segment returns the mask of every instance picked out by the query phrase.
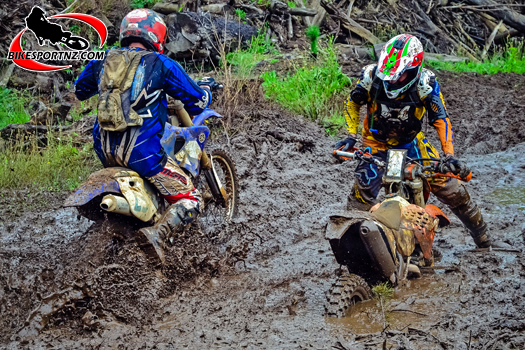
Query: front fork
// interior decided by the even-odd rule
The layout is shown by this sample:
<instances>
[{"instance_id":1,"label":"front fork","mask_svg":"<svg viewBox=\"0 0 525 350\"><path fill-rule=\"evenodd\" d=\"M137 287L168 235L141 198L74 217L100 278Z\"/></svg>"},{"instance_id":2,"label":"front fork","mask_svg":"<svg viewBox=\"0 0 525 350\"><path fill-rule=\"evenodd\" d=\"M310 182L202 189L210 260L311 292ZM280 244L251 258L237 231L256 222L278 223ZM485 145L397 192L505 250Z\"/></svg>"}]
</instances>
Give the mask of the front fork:
<instances>
[{"instance_id":1,"label":"front fork","mask_svg":"<svg viewBox=\"0 0 525 350\"><path fill-rule=\"evenodd\" d=\"M213 196L220 204L225 205L228 200L228 195L225 188L221 183L217 175L210 157L208 155L204 149L202 149L201 160L201 167L203 171ZM175 101L175 110L178 116L183 127L190 127L194 125L191 118L185 109L181 101Z\"/></svg>"},{"instance_id":2,"label":"front fork","mask_svg":"<svg viewBox=\"0 0 525 350\"><path fill-rule=\"evenodd\" d=\"M385 191L387 195L392 193L396 193L410 202L409 193L405 193L404 186L411 189L411 193L413 197L413 203L423 208L425 208L426 205L424 197L424 192L423 181L419 178L415 178L413 181L407 180L400 182L393 182L386 186L385 187Z\"/></svg>"}]
</instances>

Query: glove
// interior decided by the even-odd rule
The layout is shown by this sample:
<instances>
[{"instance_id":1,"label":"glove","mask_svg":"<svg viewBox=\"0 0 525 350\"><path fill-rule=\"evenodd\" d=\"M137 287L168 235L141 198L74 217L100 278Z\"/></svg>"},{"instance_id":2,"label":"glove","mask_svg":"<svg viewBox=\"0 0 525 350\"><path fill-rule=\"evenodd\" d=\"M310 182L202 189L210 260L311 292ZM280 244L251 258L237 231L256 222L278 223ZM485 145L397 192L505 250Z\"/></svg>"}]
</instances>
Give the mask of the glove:
<instances>
[{"instance_id":1,"label":"glove","mask_svg":"<svg viewBox=\"0 0 525 350\"><path fill-rule=\"evenodd\" d=\"M452 155L448 155L443 161L443 165L441 170L439 171L443 173L450 172L456 175L459 175L462 179L467 177L470 173L471 171L470 169L464 161L461 161L457 159L453 156Z\"/></svg>"},{"instance_id":2,"label":"glove","mask_svg":"<svg viewBox=\"0 0 525 350\"><path fill-rule=\"evenodd\" d=\"M340 148L343 146L345 147L341 150L344 151L346 151L351 148L356 144L357 140L355 137L350 136L345 139L337 142L335 146L337 150L338 149Z\"/></svg>"},{"instance_id":3,"label":"glove","mask_svg":"<svg viewBox=\"0 0 525 350\"><path fill-rule=\"evenodd\" d=\"M217 90L217 89L222 87L222 85L218 84L215 80L214 78L209 77L205 77L195 83L199 86L205 85L209 86L212 91L212 92Z\"/></svg>"}]
</instances>

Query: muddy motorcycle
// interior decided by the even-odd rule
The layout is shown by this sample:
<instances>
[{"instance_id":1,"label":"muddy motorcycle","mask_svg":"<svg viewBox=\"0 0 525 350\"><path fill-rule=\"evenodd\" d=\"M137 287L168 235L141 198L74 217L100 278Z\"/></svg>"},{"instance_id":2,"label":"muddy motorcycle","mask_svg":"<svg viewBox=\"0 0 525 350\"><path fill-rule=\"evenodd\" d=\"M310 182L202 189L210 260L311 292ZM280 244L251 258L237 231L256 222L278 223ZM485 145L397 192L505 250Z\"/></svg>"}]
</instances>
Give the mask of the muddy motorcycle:
<instances>
[{"instance_id":1,"label":"muddy motorcycle","mask_svg":"<svg viewBox=\"0 0 525 350\"><path fill-rule=\"evenodd\" d=\"M222 116L208 108L192 119L184 109L182 104L177 104L175 110L177 115L170 118L170 123L166 123L165 130L161 143L168 155L188 174L192 177L195 185L200 190L204 200L204 209L198 220L211 222L211 226L221 225L230 221L236 215L238 198L238 181L234 161L224 150L216 149L208 155L204 149L211 130L205 125L209 118L222 118ZM116 226L126 223L137 228L154 225L161 217L167 207L163 198L153 185L132 170L122 167L110 167L95 172L72 194L65 200L64 207L76 207L81 215L93 221L107 220L110 222L114 221Z\"/></svg>"},{"instance_id":2,"label":"muddy motorcycle","mask_svg":"<svg viewBox=\"0 0 525 350\"><path fill-rule=\"evenodd\" d=\"M367 212L355 210L348 210L337 215L330 215L325 237L329 242L338 263L347 267L348 272L342 272L327 294L327 301L325 305L327 315L340 317L344 316L348 308L357 302L370 299L372 295L369 285L390 281L394 287L411 276L421 276L420 267L432 266L434 260L432 248L435 233L438 228L447 226L450 222L440 209L433 205L425 203L430 193L429 179L433 177L459 177L453 174L440 162L430 159L412 159L407 156L407 150L393 149L388 150L386 161L355 148L353 152L334 151L334 155L344 160L355 159L373 164L385 171L381 181L387 198L375 205ZM470 181L471 174L461 181Z\"/></svg>"}]
</instances>

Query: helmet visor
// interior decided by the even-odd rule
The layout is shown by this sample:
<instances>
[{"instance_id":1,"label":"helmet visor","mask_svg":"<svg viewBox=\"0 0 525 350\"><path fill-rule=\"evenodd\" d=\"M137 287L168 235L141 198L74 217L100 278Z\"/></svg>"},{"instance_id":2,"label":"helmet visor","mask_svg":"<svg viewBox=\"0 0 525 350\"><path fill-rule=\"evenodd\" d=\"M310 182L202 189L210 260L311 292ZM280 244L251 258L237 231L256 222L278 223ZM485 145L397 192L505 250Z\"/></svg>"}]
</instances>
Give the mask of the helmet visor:
<instances>
[{"instance_id":1,"label":"helmet visor","mask_svg":"<svg viewBox=\"0 0 525 350\"><path fill-rule=\"evenodd\" d=\"M419 71L418 67L413 67L415 68L408 69L400 75L397 80L384 81L384 86L386 91L392 92L404 89L404 88L409 86L413 83L417 76Z\"/></svg>"}]
</instances>

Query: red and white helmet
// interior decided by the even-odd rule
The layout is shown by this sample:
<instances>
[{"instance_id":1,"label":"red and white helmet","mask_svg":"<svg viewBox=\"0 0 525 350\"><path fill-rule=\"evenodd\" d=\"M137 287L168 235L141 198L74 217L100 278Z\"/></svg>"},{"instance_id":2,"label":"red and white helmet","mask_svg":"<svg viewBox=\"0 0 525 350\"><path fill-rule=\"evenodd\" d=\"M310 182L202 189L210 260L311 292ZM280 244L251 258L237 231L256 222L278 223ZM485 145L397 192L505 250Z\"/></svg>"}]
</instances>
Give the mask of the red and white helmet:
<instances>
[{"instance_id":1,"label":"red and white helmet","mask_svg":"<svg viewBox=\"0 0 525 350\"><path fill-rule=\"evenodd\" d=\"M166 40L167 26L159 15L153 11L148 9L136 9L126 15L121 23L119 39L122 47L127 46L133 42L140 42L147 48L156 52L163 53Z\"/></svg>"},{"instance_id":2,"label":"red and white helmet","mask_svg":"<svg viewBox=\"0 0 525 350\"><path fill-rule=\"evenodd\" d=\"M396 98L402 93L408 90L418 79L423 65L423 47L419 39L411 35L405 34L401 34L393 38L385 44L380 54L378 63L377 76L383 81L386 93L389 98ZM408 74L400 78L406 72Z\"/></svg>"}]
</instances>

